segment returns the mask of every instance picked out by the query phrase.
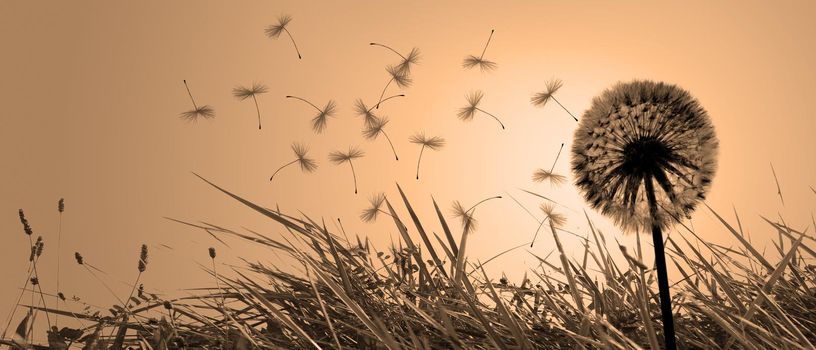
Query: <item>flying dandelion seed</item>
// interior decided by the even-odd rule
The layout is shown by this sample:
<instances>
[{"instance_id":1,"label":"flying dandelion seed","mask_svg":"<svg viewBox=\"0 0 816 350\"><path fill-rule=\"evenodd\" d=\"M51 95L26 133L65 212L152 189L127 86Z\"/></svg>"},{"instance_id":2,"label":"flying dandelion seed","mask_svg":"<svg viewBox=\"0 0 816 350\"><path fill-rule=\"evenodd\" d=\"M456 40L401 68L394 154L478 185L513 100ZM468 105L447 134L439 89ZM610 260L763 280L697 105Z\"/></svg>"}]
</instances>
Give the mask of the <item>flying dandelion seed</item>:
<instances>
[{"instance_id":1,"label":"flying dandelion seed","mask_svg":"<svg viewBox=\"0 0 816 350\"><path fill-rule=\"evenodd\" d=\"M355 114L358 116L363 117L364 121L364 127L369 127L378 117L373 111L377 105L369 107L365 104L363 100L358 98L355 102L354 107ZM384 102L394 98L400 97L404 97L404 94L396 94L383 99L381 102Z\"/></svg>"},{"instance_id":2,"label":"flying dandelion seed","mask_svg":"<svg viewBox=\"0 0 816 350\"><path fill-rule=\"evenodd\" d=\"M406 88L410 86L412 82L412 80L407 72L401 70L396 66L392 66L390 65L385 68L391 78L389 80L382 91L377 103L375 106L375 109L379 109L380 104L384 101L383 98L387 90L391 83L395 83L399 88Z\"/></svg>"},{"instance_id":3,"label":"flying dandelion seed","mask_svg":"<svg viewBox=\"0 0 816 350\"><path fill-rule=\"evenodd\" d=\"M258 125L259 131L262 127L261 122L261 115L257 99L257 95L269 92L268 89L265 85L258 83L253 83L251 87L246 87L240 86L233 89L233 96L239 100L242 101L250 97L253 99L256 109L258 120Z\"/></svg>"},{"instance_id":4,"label":"flying dandelion seed","mask_svg":"<svg viewBox=\"0 0 816 350\"><path fill-rule=\"evenodd\" d=\"M298 143L294 143L290 146L296 157L294 160L285 164L277 169L272 175L269 180L272 181L274 177L278 172L287 167L293 164L297 163L300 165L301 171L308 173L314 172L318 168L317 162L313 159L307 157L308 150L308 146Z\"/></svg>"},{"instance_id":5,"label":"flying dandelion seed","mask_svg":"<svg viewBox=\"0 0 816 350\"><path fill-rule=\"evenodd\" d=\"M421 151L420 151L417 163L416 178L418 181L419 177L419 172L423 153L426 148L431 150L436 151L442 148L445 144L445 139L437 136L429 137L425 136L424 132L420 132L411 136L409 140L412 143L416 144L421 145Z\"/></svg>"},{"instance_id":6,"label":"flying dandelion seed","mask_svg":"<svg viewBox=\"0 0 816 350\"><path fill-rule=\"evenodd\" d=\"M410 74L410 70L412 65L418 64L420 60L420 52L418 48L414 47L407 55L403 55L394 49L389 46L371 41L370 45L382 47L387 49L398 55L402 60L396 67L399 71L406 74Z\"/></svg>"},{"instance_id":7,"label":"flying dandelion seed","mask_svg":"<svg viewBox=\"0 0 816 350\"><path fill-rule=\"evenodd\" d=\"M303 98L295 96L287 95L286 98L293 98L304 102L308 104L317 110L318 114L312 118L312 128L314 132L318 134L323 132L326 129L328 118L335 116L336 112L336 104L334 100L329 100L324 108L322 109L318 107L314 104L307 100Z\"/></svg>"},{"instance_id":8,"label":"flying dandelion seed","mask_svg":"<svg viewBox=\"0 0 816 350\"><path fill-rule=\"evenodd\" d=\"M302 57L296 42L292 35L286 27L293 19L290 15L283 14L278 17L278 23L273 25L268 26L265 30L265 34L272 39L276 39L284 32L288 35L295 49L299 59L302 59Z\"/></svg>"},{"instance_id":9,"label":"flying dandelion seed","mask_svg":"<svg viewBox=\"0 0 816 350\"><path fill-rule=\"evenodd\" d=\"M482 100L484 96L483 91L477 90L466 95L468 106L461 108L458 112L458 116L460 120L465 121L472 121L478 111L488 115L494 119L499 123L503 130L506 128L500 119L494 115L483 110L478 107Z\"/></svg>"},{"instance_id":10,"label":"flying dandelion seed","mask_svg":"<svg viewBox=\"0 0 816 350\"><path fill-rule=\"evenodd\" d=\"M545 216L538 227L536 231L530 244L531 249L532 248L539 232L543 224L549 220L554 227L559 228L566 224L566 217L562 214L555 211L555 207L552 203L546 202L541 204L539 208L543 212Z\"/></svg>"},{"instance_id":11,"label":"flying dandelion seed","mask_svg":"<svg viewBox=\"0 0 816 350\"><path fill-rule=\"evenodd\" d=\"M485 46L480 56L468 55L464 60L462 65L466 69L470 69L474 67L478 66L482 72L491 71L496 69L498 65L495 62L484 59L484 56L487 49L494 33L494 30L491 30L489 37Z\"/></svg>"},{"instance_id":12,"label":"flying dandelion seed","mask_svg":"<svg viewBox=\"0 0 816 350\"><path fill-rule=\"evenodd\" d=\"M386 215L390 215L381 209L384 203L386 198L384 193L377 193L369 198L369 205L360 215L361 220L365 222L372 222L376 220L380 213L385 213Z\"/></svg>"},{"instance_id":13,"label":"flying dandelion seed","mask_svg":"<svg viewBox=\"0 0 816 350\"><path fill-rule=\"evenodd\" d=\"M352 171L354 183L354 193L357 194L358 192L356 174L353 164L354 159L362 158L365 154L363 151L356 147L350 146L347 152L338 151L334 151L329 154L329 158L331 162L335 163L336 165L340 165L347 162L350 166Z\"/></svg>"},{"instance_id":14,"label":"flying dandelion seed","mask_svg":"<svg viewBox=\"0 0 816 350\"><path fill-rule=\"evenodd\" d=\"M564 146L564 143L561 143L559 150L555 159L550 169L549 170L543 169L537 169L534 173L532 177L533 181L538 182L542 182L549 181L551 185L559 186L566 182L566 177L562 175L554 173L554 168L559 158Z\"/></svg>"},{"instance_id":15,"label":"flying dandelion seed","mask_svg":"<svg viewBox=\"0 0 816 350\"><path fill-rule=\"evenodd\" d=\"M577 122L579 120L557 100L554 95L563 85L562 81L559 79L551 79L545 83L546 90L542 92L536 93L531 99L531 103L535 106L540 107L544 107L549 100L552 99Z\"/></svg>"},{"instance_id":16,"label":"flying dandelion seed","mask_svg":"<svg viewBox=\"0 0 816 350\"><path fill-rule=\"evenodd\" d=\"M662 312L667 348L675 348L673 321L664 250L662 230L674 222L688 217L700 201L704 199L715 171L718 142L708 115L696 99L686 91L674 85L649 81L635 81L628 83L619 83L593 100L591 108L585 113L576 131L572 151L572 167L577 185L590 205L610 217L620 226L628 230L652 230Z\"/></svg>"},{"instance_id":17,"label":"flying dandelion seed","mask_svg":"<svg viewBox=\"0 0 816 350\"><path fill-rule=\"evenodd\" d=\"M374 140L381 134L385 137L389 144L391 148L396 160L399 161L399 158L397 154L394 146L391 139L385 131L384 128L389 122L388 118L384 116L382 117L377 117L375 116L371 123L363 130L363 136L367 139Z\"/></svg>"},{"instance_id":18,"label":"flying dandelion seed","mask_svg":"<svg viewBox=\"0 0 816 350\"><path fill-rule=\"evenodd\" d=\"M215 112L213 108L208 105L198 106L195 101L186 80L183 80L183 82L190 98L194 108L193 110L187 111L180 114L180 118L189 122L192 121L196 121L200 118L210 119L215 117Z\"/></svg>"}]
</instances>

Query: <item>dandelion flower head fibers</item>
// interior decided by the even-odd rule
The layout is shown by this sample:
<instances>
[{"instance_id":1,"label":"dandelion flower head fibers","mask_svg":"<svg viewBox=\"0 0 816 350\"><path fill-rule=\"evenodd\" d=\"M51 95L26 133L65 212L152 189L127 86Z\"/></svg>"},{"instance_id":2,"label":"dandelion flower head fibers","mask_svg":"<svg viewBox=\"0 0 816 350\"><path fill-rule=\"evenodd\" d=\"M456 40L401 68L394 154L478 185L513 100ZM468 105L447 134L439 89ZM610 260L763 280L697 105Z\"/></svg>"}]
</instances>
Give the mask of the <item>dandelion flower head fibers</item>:
<instances>
[{"instance_id":1,"label":"dandelion flower head fibers","mask_svg":"<svg viewBox=\"0 0 816 350\"><path fill-rule=\"evenodd\" d=\"M688 217L700 200L704 199L715 171L718 143L713 126L706 112L695 98L686 91L674 85L649 81L635 81L627 83L619 83L594 99L589 110L585 112L575 133L571 165L579 188L591 206L611 218L625 230L649 230L654 224L663 229L674 221ZM651 214L647 195L649 187L653 188L656 206L654 218Z\"/></svg>"}]
</instances>

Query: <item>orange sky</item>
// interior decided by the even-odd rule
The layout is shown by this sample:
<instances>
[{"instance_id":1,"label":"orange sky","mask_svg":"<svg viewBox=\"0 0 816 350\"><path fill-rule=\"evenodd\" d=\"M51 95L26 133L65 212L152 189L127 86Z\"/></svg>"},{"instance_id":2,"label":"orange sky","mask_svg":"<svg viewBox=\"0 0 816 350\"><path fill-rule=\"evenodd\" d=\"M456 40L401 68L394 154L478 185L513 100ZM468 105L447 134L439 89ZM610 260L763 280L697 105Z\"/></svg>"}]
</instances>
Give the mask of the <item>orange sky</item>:
<instances>
[{"instance_id":1,"label":"orange sky","mask_svg":"<svg viewBox=\"0 0 816 350\"><path fill-rule=\"evenodd\" d=\"M811 224L816 182L813 94L816 90L814 6L813 2L685 2L681 3L532 1L498 5L491 2L331 2L319 5L276 1L221 2L177 1L54 3L6 1L0 3L0 93L3 109L0 149L4 165L0 177L1 260L5 282L0 287L0 312L4 319L25 277L28 244L17 217L17 208L24 208L36 233L47 241L40 277L46 290L55 288L57 199L66 197L62 251L63 290L101 306L115 301L73 262L72 253L80 250L88 261L106 271L115 291L125 295L130 289L122 282L135 278L139 244L151 245L151 261L143 281L147 287L169 293L210 283L196 262L207 262L206 248L215 245L228 263L239 257L273 263L279 259L265 250L233 241L229 252L200 232L167 221L163 217L206 221L236 229L244 227L279 236L281 228L211 189L191 174L191 170L262 205L330 220L341 217L348 232L367 236L384 249L396 232L391 222L365 224L356 219L371 194L382 191L397 201L396 182L402 186L432 230L439 232L430 203L432 194L447 212L455 199L467 206L485 197L510 193L534 210L539 201L517 189L532 189L562 203L570 220L566 228L585 233L584 202L572 185L555 188L530 181L533 170L550 165L562 141L568 151L576 123L555 104L535 109L528 100L551 77L565 81L557 99L578 116L590 105L591 98L617 81L646 78L678 84L696 96L711 115L720 140L719 168L707 202L730 219L735 206L754 241L775 251L767 240L776 236L759 217L779 218L800 229ZM403 53L417 46L423 54L405 98L384 104L380 111L392 119L387 129L402 159L396 163L385 140L365 141L360 134L362 121L352 113L355 98L373 103L388 79L384 67L399 62L393 53L367 44L371 41L387 43ZM474 261L529 240L538 225L510 199L486 203L476 214L482 225L468 243ZM271 185L267 178L280 165L292 159L289 144L294 141L308 142L320 166L315 174L303 174L294 168L282 171ZM327 133L315 136L308 127L313 109L284 95L303 96L322 106L331 98L338 102L338 117L329 120ZM464 94L479 89L486 93L481 106L504 120L507 131L483 115L466 124L456 118L456 110L465 104ZM444 137L449 143L440 152L425 152L421 181L413 179L419 148L407 142L410 135L420 130ZM257 130L253 102L234 100L230 89L256 81L269 85L270 92L259 97L265 128ZM354 196L349 166L335 166L326 159L329 151L345 149L358 144L367 154L355 163L361 193ZM702 238L727 245L738 244L705 210L699 210L692 223ZM519 277L536 259L523 250L495 261L488 272ZM304 56L298 60L288 39L269 40L262 31L283 12L295 17L289 27ZM188 124L176 117L191 106L181 79L187 79L198 103L214 106L217 118ZM464 56L479 53L491 29L497 30L485 57L499 63L497 71L486 73L460 68ZM629 246L634 243L592 210L588 214L606 234ZM554 247L546 234L531 251L544 256ZM786 205L780 204L770 167L772 161L781 183ZM569 176L567 151L555 169ZM576 240L564 238L569 250L582 251Z\"/></svg>"}]
</instances>

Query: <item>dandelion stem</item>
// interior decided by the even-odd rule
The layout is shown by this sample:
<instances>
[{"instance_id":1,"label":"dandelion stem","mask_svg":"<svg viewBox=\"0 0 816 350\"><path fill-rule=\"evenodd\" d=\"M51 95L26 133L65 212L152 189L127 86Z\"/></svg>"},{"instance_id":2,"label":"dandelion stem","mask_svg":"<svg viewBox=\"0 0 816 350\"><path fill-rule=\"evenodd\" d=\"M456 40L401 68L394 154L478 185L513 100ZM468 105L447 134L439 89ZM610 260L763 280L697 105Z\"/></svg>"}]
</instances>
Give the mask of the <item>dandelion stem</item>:
<instances>
[{"instance_id":1,"label":"dandelion stem","mask_svg":"<svg viewBox=\"0 0 816 350\"><path fill-rule=\"evenodd\" d=\"M261 125L261 116L259 108L259 105L256 97L254 93L252 96L252 97L254 101L256 108L258 118L258 122L259 130L262 128Z\"/></svg>"},{"instance_id":2,"label":"dandelion stem","mask_svg":"<svg viewBox=\"0 0 816 350\"><path fill-rule=\"evenodd\" d=\"M186 89L194 107L194 110L198 110L198 108L195 102L188 85L186 82L186 80L183 80L184 86L185 84Z\"/></svg>"},{"instance_id":3,"label":"dandelion stem","mask_svg":"<svg viewBox=\"0 0 816 350\"><path fill-rule=\"evenodd\" d=\"M416 179L419 180L419 173L420 165L422 157L425 147L424 143L423 145L420 152L417 164L416 175Z\"/></svg>"},{"instance_id":4,"label":"dandelion stem","mask_svg":"<svg viewBox=\"0 0 816 350\"><path fill-rule=\"evenodd\" d=\"M274 177L278 172L287 167L297 162L299 160L297 159L294 160L278 168L272 175L269 180L270 181L272 181Z\"/></svg>"},{"instance_id":5,"label":"dandelion stem","mask_svg":"<svg viewBox=\"0 0 816 350\"><path fill-rule=\"evenodd\" d=\"M366 111L368 112L372 112L370 111L376 108L380 103L384 102L393 98L399 97L403 97L406 95L402 94L398 94L396 95L390 96L386 98L381 100L377 105L371 107Z\"/></svg>"},{"instance_id":6,"label":"dandelion stem","mask_svg":"<svg viewBox=\"0 0 816 350\"><path fill-rule=\"evenodd\" d=\"M483 57L488 47L493 35L494 31L495 30L491 30L491 32L487 42L479 58L481 60Z\"/></svg>"},{"instance_id":7,"label":"dandelion stem","mask_svg":"<svg viewBox=\"0 0 816 350\"><path fill-rule=\"evenodd\" d=\"M552 173L556 164L563 149L564 145L562 142L556 157L550 169L550 173Z\"/></svg>"},{"instance_id":8,"label":"dandelion stem","mask_svg":"<svg viewBox=\"0 0 816 350\"><path fill-rule=\"evenodd\" d=\"M385 131L386 130L381 130L381 133L384 135L388 142L391 148L396 160L399 161L399 158L397 154L394 146L390 138Z\"/></svg>"},{"instance_id":9,"label":"dandelion stem","mask_svg":"<svg viewBox=\"0 0 816 350\"><path fill-rule=\"evenodd\" d=\"M319 112L323 112L321 109L309 101L305 99L295 96L287 95L286 98L292 98L300 100L310 105L314 108Z\"/></svg>"},{"instance_id":10,"label":"dandelion stem","mask_svg":"<svg viewBox=\"0 0 816 350\"><path fill-rule=\"evenodd\" d=\"M375 106L376 109L379 109L379 106L382 101L383 103L383 97L387 89L394 80L396 78L392 77L388 82L384 88L379 98L378 102Z\"/></svg>"},{"instance_id":11,"label":"dandelion stem","mask_svg":"<svg viewBox=\"0 0 816 350\"><path fill-rule=\"evenodd\" d=\"M501 120L494 115L479 108L475 107L473 107L477 110L492 117L493 118L500 124L503 130L505 129L505 127Z\"/></svg>"},{"instance_id":12,"label":"dandelion stem","mask_svg":"<svg viewBox=\"0 0 816 350\"><path fill-rule=\"evenodd\" d=\"M658 278L658 283L661 308L661 315L663 324L666 348L668 350L672 350L676 349L676 343L674 329L674 325L667 272L662 230L657 219L657 206L652 176L647 176L645 183L645 189L648 200L652 224L652 231L655 254L655 261Z\"/></svg>"},{"instance_id":13,"label":"dandelion stem","mask_svg":"<svg viewBox=\"0 0 816 350\"><path fill-rule=\"evenodd\" d=\"M546 216L541 222L536 231L532 240L530 244L531 249L532 248L539 232L541 228L547 220L549 217L550 216Z\"/></svg>"},{"instance_id":14,"label":"dandelion stem","mask_svg":"<svg viewBox=\"0 0 816 350\"><path fill-rule=\"evenodd\" d=\"M353 163L351 159L348 160L352 171L354 184L354 193L357 194L358 192L357 184L356 173L354 168Z\"/></svg>"},{"instance_id":15,"label":"dandelion stem","mask_svg":"<svg viewBox=\"0 0 816 350\"><path fill-rule=\"evenodd\" d=\"M386 45L373 42L371 42L370 45L375 46L379 46L387 49L391 51L400 56L403 60L407 60L407 58L394 49Z\"/></svg>"},{"instance_id":16,"label":"dandelion stem","mask_svg":"<svg viewBox=\"0 0 816 350\"><path fill-rule=\"evenodd\" d=\"M490 200L496 199L500 199L503 197L501 196L493 196L484 199L478 202L471 207L465 212L469 212L474 211L477 206L481 204Z\"/></svg>"},{"instance_id":17,"label":"dandelion stem","mask_svg":"<svg viewBox=\"0 0 816 350\"><path fill-rule=\"evenodd\" d=\"M553 96L550 97L563 109L577 122L579 120L567 109Z\"/></svg>"},{"instance_id":18,"label":"dandelion stem","mask_svg":"<svg viewBox=\"0 0 816 350\"><path fill-rule=\"evenodd\" d=\"M299 49L295 40L289 31L284 27L283 30L286 32L293 44L299 59L302 59L302 57L299 51Z\"/></svg>"}]
</instances>

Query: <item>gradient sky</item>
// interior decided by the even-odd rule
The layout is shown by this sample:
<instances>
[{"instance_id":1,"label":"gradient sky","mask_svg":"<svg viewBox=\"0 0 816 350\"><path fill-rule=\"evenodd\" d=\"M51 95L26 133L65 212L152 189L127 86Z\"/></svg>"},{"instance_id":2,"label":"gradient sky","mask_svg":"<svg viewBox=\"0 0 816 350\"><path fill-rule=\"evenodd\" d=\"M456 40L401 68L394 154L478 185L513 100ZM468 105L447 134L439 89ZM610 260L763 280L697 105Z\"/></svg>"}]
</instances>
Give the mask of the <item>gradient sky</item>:
<instances>
[{"instance_id":1,"label":"gradient sky","mask_svg":"<svg viewBox=\"0 0 816 350\"><path fill-rule=\"evenodd\" d=\"M769 247L767 256L779 257L769 240L777 236L758 215L776 219L781 215L795 228L811 226L816 180L813 95L816 91L814 2L688 1L683 3L538 1L497 4L493 2L349 2L243 1L42 2L4 1L0 3L0 93L2 104L0 195L0 255L5 283L0 286L0 312L4 320L26 276L28 244L16 214L23 207L37 235L43 235L46 243L40 278L46 290L55 290L57 199L66 198L61 249L63 291L105 308L115 300L72 260L74 250L109 274L105 277L118 294L126 294L135 275L139 246L144 242L151 246L150 263L143 280L148 289L171 294L211 283L198 264L208 262L206 248L215 245L226 262L241 264L237 258L275 263L281 260L265 249L230 240L230 251L203 233L163 219L203 220L234 229L249 228L276 237L283 229L212 189L190 173L195 172L258 203L294 214L299 210L315 218L342 218L346 229L384 249L397 232L390 222L360 223L357 217L371 195L380 191L398 201L395 183L400 183L430 230L440 232L430 201L432 194L448 214L454 199L468 206L487 196L511 194L533 210L539 201L517 189L530 189L559 201L570 220L565 228L586 234L585 203L571 184L556 188L530 181L533 170L551 165L561 142L567 143L555 170L569 177L568 151L576 123L554 103L538 109L528 101L552 77L565 81L557 99L578 116L589 107L592 98L619 80L652 79L678 84L698 98L712 118L720 140L719 167L707 203L733 221L733 205L756 245ZM380 111L392 119L388 128L401 159L395 163L385 140L365 141L360 134L362 122L351 110L356 97L373 104L388 79L384 66L399 62L395 54L367 44L375 40L405 52L417 46L423 54L405 98L384 104ZM471 260L484 260L502 250L529 241L538 224L509 198L485 203L476 214L481 227L469 241ZM267 179L278 166L293 159L289 145L294 141L307 142L320 166L315 174L303 174L293 167L281 172L272 184ZM484 115L466 124L455 117L467 91L484 90L483 108L499 116L507 126L506 132ZM310 129L311 107L283 96L299 95L323 106L330 98L338 102L338 117L329 120L327 133L315 136ZM729 246L738 244L704 207L693 217L693 226L704 239ZM487 272L518 278L536 260L523 249L492 262ZM416 130L444 137L449 144L438 152L425 152L421 181L413 177L419 148L407 141ZM358 144L367 155L355 163L361 194L353 195L350 168L329 163L327 153ZM257 81L268 85L270 92L259 97L265 128L257 130L254 104L232 98L231 88ZM187 79L198 103L214 106L217 118L188 124L177 117L191 105L181 79ZM263 29L283 13L294 16L289 28L304 54L300 61L287 38L266 39ZM479 54L491 29L497 30L485 57L498 63L498 70L487 73L460 68L465 55ZM586 210L607 237L632 247L634 236L622 234L595 211ZM531 252L544 256L553 248L552 238L544 234ZM786 202L780 202L769 164L774 164ZM578 239L564 238L569 251L582 252Z\"/></svg>"}]
</instances>

